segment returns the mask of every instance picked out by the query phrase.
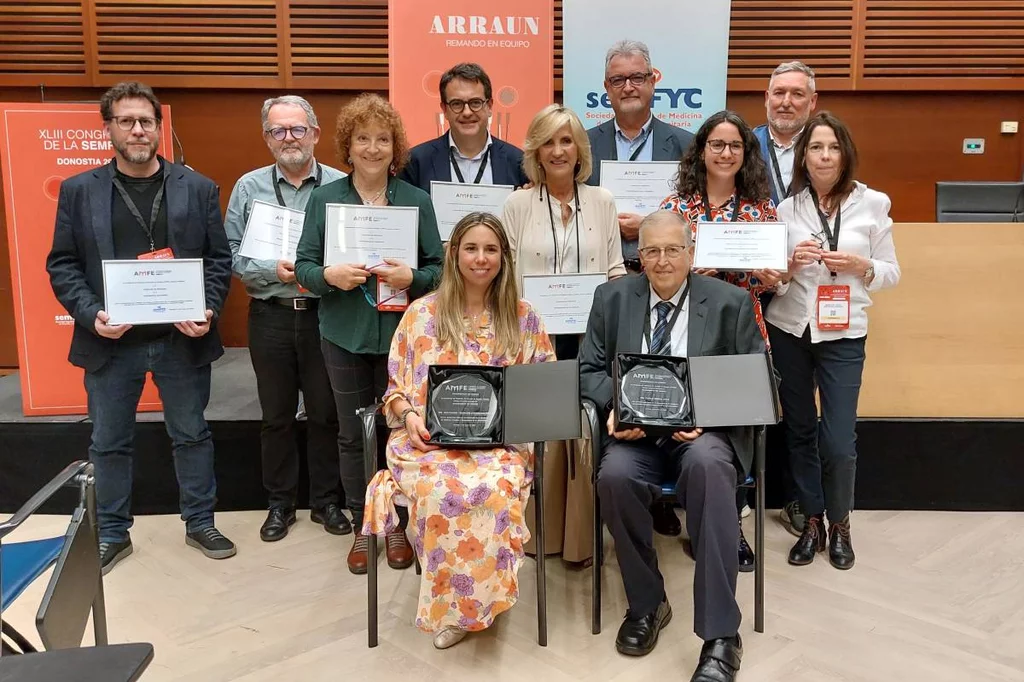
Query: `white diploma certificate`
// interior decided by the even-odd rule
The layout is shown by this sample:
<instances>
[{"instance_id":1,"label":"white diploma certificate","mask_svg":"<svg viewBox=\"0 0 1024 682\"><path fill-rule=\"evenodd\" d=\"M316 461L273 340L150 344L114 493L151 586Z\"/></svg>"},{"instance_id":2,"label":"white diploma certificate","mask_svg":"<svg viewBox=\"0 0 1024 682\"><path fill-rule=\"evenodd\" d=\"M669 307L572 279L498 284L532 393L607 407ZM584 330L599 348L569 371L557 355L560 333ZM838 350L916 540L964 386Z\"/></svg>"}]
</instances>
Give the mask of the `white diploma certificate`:
<instances>
[{"instance_id":1,"label":"white diploma certificate","mask_svg":"<svg viewBox=\"0 0 1024 682\"><path fill-rule=\"evenodd\" d=\"M785 272L788 266L787 249L788 224L781 222L708 222L703 220L698 222L693 267L729 271L747 271L759 269L771 269Z\"/></svg>"},{"instance_id":2,"label":"white diploma certificate","mask_svg":"<svg viewBox=\"0 0 1024 682\"><path fill-rule=\"evenodd\" d=\"M302 232L305 212L261 201L254 200L239 249L239 255L256 260L284 260L294 263L297 244Z\"/></svg>"},{"instance_id":3,"label":"white diploma certificate","mask_svg":"<svg viewBox=\"0 0 1024 682\"><path fill-rule=\"evenodd\" d=\"M488 212L500 218L503 204L514 188L508 185L468 184L436 181L431 181L431 197L438 223L438 229L442 242L448 242L456 223L471 212Z\"/></svg>"},{"instance_id":4,"label":"white diploma certificate","mask_svg":"<svg viewBox=\"0 0 1024 682\"><path fill-rule=\"evenodd\" d=\"M607 189L614 195L618 213L631 213L645 216L659 209L666 198L675 193L675 188L673 180L677 173L679 164L675 162L638 162L601 160L601 186Z\"/></svg>"},{"instance_id":5,"label":"white diploma certificate","mask_svg":"<svg viewBox=\"0 0 1024 682\"><path fill-rule=\"evenodd\" d=\"M104 309L110 317L109 323L138 325L175 323L186 321L206 322L205 284L202 259L164 259L160 260L104 260L102 264L104 295Z\"/></svg>"},{"instance_id":6,"label":"white diploma certificate","mask_svg":"<svg viewBox=\"0 0 1024 682\"><path fill-rule=\"evenodd\" d=\"M364 206L345 204L326 204L326 217L324 265L328 266L338 264L364 264L368 270L384 264L384 258L401 260L412 269L418 268L418 229L419 207L381 206Z\"/></svg>"},{"instance_id":7,"label":"white diploma certificate","mask_svg":"<svg viewBox=\"0 0 1024 682\"><path fill-rule=\"evenodd\" d=\"M585 333L595 291L598 286L608 280L605 273L583 273L585 274L523 275L523 298L530 302L543 320L547 334L581 334Z\"/></svg>"}]
</instances>

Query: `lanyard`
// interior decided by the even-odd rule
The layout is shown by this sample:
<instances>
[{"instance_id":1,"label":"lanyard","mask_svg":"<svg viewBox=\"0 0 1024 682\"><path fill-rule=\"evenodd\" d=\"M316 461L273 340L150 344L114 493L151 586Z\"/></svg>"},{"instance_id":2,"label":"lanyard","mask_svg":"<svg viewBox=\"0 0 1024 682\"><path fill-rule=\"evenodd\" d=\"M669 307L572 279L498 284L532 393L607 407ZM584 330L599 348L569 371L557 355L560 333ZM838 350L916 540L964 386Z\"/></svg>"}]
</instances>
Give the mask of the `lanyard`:
<instances>
[{"instance_id":1,"label":"lanyard","mask_svg":"<svg viewBox=\"0 0 1024 682\"><path fill-rule=\"evenodd\" d=\"M703 196L701 198L701 205L703 214L707 222L713 222L710 202ZM735 196L731 197L733 204L733 208L731 220L720 222L739 222L739 216L740 212L739 207L739 201Z\"/></svg>"},{"instance_id":2,"label":"lanyard","mask_svg":"<svg viewBox=\"0 0 1024 682\"><path fill-rule=\"evenodd\" d=\"M653 132L653 120L651 125L647 130L640 144L629 157L629 162L636 161L636 160L646 145ZM613 154L614 158L611 160L618 160L617 155L617 143L613 148Z\"/></svg>"},{"instance_id":3,"label":"lanyard","mask_svg":"<svg viewBox=\"0 0 1024 682\"><path fill-rule=\"evenodd\" d=\"M554 250L555 268L555 273L564 272L564 242L561 251L559 248L553 215L553 211L550 199L550 189L546 194L548 211L548 215L551 226ZM575 220L577 273L581 273L580 234L579 224L580 206L577 186L574 184L575 214L574 218ZM559 254L563 254L562 264L559 268Z\"/></svg>"},{"instance_id":4,"label":"lanyard","mask_svg":"<svg viewBox=\"0 0 1024 682\"><path fill-rule=\"evenodd\" d=\"M775 178L779 189L779 201L789 195L789 188L784 182L781 173L780 167L776 153L774 141L769 137L767 144Z\"/></svg>"},{"instance_id":5,"label":"lanyard","mask_svg":"<svg viewBox=\"0 0 1024 682\"><path fill-rule=\"evenodd\" d=\"M828 241L829 250L834 251L838 251L838 244L841 225L841 205L837 205L834 226L834 232L830 229L827 218L821 211L820 204L818 196L812 186L809 190L815 209L817 215ZM830 272L833 278L837 276L837 272Z\"/></svg>"},{"instance_id":6,"label":"lanyard","mask_svg":"<svg viewBox=\"0 0 1024 682\"><path fill-rule=\"evenodd\" d=\"M489 158L490 146L488 146L481 158L481 165L475 178L472 184L478 184L480 183L488 163ZM459 182L465 184L465 179L458 164L452 147L449 147L449 155L452 167L457 177Z\"/></svg>"},{"instance_id":7,"label":"lanyard","mask_svg":"<svg viewBox=\"0 0 1024 682\"><path fill-rule=\"evenodd\" d=\"M131 214L143 230L147 236L151 252L155 250L154 229L164 196L166 173L162 173L159 186L151 208L151 214L149 224L145 221L136 205L121 181L117 176L115 171L111 181Z\"/></svg>"},{"instance_id":8,"label":"lanyard","mask_svg":"<svg viewBox=\"0 0 1024 682\"><path fill-rule=\"evenodd\" d=\"M667 348L671 349L671 333L685 303L686 303L690 287L690 280L688 275L685 283L682 295L680 297L678 305L676 305L665 332L669 339ZM647 353L650 354L651 350L651 334L650 325L651 309L650 300L648 299L646 312L644 322L644 339L646 343Z\"/></svg>"},{"instance_id":9,"label":"lanyard","mask_svg":"<svg viewBox=\"0 0 1024 682\"><path fill-rule=\"evenodd\" d=\"M272 181L277 201L281 207L289 208L285 202L279 186L279 177L277 171L277 165L275 164L272 170ZM322 177L322 168L318 162L317 165L317 170L313 187L315 189L321 185Z\"/></svg>"}]
</instances>

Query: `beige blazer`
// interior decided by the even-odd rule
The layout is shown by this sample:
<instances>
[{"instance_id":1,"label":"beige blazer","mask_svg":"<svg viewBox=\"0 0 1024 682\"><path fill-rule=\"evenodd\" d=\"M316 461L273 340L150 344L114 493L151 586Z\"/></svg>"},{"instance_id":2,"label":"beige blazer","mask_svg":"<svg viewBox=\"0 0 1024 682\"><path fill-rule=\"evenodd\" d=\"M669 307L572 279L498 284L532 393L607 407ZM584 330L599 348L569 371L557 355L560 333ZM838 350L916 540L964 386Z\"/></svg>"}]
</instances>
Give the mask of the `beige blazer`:
<instances>
[{"instance_id":1,"label":"beige blazer","mask_svg":"<svg viewBox=\"0 0 1024 682\"><path fill-rule=\"evenodd\" d=\"M512 193L503 205L503 222L507 231L519 281L524 274L552 274L548 261L554 248L547 202L542 200L541 185L527 190L519 190ZM609 278L625 274L616 208L613 196L607 189L577 183L581 208L580 227L580 255L581 273L606 273Z\"/></svg>"}]
</instances>

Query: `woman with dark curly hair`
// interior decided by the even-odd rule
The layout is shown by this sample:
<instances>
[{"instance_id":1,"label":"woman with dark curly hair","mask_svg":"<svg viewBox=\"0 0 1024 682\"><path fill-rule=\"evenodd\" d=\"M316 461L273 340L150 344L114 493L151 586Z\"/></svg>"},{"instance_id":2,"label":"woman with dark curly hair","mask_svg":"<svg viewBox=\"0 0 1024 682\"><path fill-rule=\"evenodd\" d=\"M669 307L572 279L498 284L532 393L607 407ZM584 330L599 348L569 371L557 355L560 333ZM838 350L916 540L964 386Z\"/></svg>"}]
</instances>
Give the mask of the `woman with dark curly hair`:
<instances>
[{"instance_id":1,"label":"woman with dark curly hair","mask_svg":"<svg viewBox=\"0 0 1024 682\"><path fill-rule=\"evenodd\" d=\"M698 221L721 222L772 222L777 220L764 162L760 154L758 142L751 129L739 115L728 109L709 116L697 132L691 145L680 161L676 193L664 200L662 208L679 212L690 226L695 240ZM759 295L772 289L763 281L767 277L774 284L780 273L771 271L731 272L719 273L713 270L697 270L698 274L714 276L749 290L752 301L757 325L767 343L767 336ZM739 551L740 570L746 572L754 570L754 555L741 530ZM742 508L744 489L739 489L738 506Z\"/></svg>"},{"instance_id":2,"label":"woman with dark curly hair","mask_svg":"<svg viewBox=\"0 0 1024 682\"><path fill-rule=\"evenodd\" d=\"M320 296L319 315L323 354L334 394L339 424L338 436L342 483L357 535L348 556L348 569L358 574L367 572L367 539L361 531L367 482L363 464L361 423L355 412L380 400L387 386L387 363L392 337L402 316L401 309L378 299L378 282L386 284L393 291L405 291L409 301L423 296L437 286L443 258L435 214L428 194L395 177L407 160L408 144L402 121L392 105L376 94L362 94L345 106L338 116L336 140L339 164L351 175L314 189L308 201L302 235L297 246L295 273L298 283ZM402 261L387 259L383 265L351 264L323 265L327 204L347 204L371 206L409 206L418 208L418 269L414 269ZM404 531L404 522L386 535L386 555L391 568L405 568L413 563L413 552Z\"/></svg>"}]
</instances>

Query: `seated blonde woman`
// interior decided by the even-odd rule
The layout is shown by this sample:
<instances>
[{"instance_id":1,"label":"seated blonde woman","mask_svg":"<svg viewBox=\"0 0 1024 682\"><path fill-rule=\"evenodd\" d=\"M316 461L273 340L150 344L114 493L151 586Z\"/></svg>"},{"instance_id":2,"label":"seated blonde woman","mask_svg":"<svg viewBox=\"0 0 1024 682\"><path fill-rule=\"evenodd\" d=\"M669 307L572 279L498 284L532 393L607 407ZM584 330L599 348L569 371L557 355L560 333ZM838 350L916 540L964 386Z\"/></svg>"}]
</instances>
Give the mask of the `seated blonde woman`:
<instances>
[{"instance_id":1,"label":"seated blonde woman","mask_svg":"<svg viewBox=\"0 0 1024 682\"><path fill-rule=\"evenodd\" d=\"M523 515L533 477L533 456L527 446L474 450L442 449L430 444L424 416L429 365L474 364L498 366L554 361L554 352L541 320L528 303L519 299L509 242L500 220L489 213L472 213L457 223L449 241L439 290L416 301L406 311L393 338L388 363L389 384L384 397L384 411L392 431L386 449L388 467L373 478L367 492L363 532L380 535L390 531L397 522L393 499L399 494L407 498L414 547L423 570L415 624L422 630L435 633L434 646L443 650L461 641L468 632L489 628L496 616L514 606L519 594L517 574L524 558L524 545L530 538Z\"/></svg>"}]
</instances>

